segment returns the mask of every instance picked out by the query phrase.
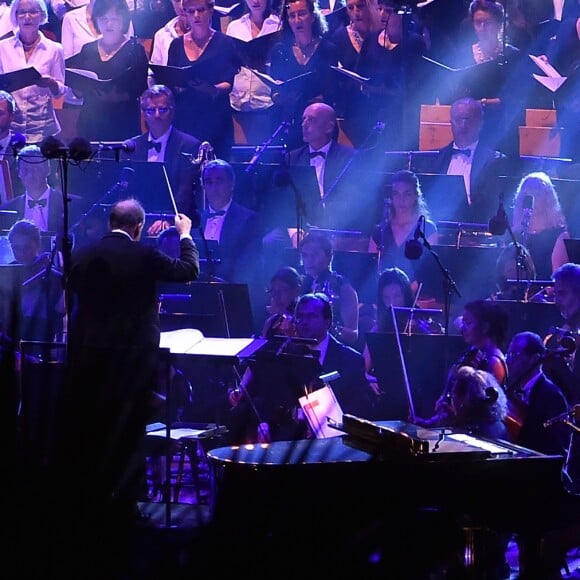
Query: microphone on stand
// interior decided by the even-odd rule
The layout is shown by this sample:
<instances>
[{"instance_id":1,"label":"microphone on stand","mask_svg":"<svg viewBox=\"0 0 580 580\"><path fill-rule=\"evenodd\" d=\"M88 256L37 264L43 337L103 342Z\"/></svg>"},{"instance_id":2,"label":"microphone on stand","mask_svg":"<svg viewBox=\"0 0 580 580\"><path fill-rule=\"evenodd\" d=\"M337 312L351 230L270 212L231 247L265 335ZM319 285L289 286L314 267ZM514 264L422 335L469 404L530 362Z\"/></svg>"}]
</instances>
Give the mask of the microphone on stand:
<instances>
[{"instance_id":1,"label":"microphone on stand","mask_svg":"<svg viewBox=\"0 0 580 580\"><path fill-rule=\"evenodd\" d=\"M534 209L534 195L524 195L522 202L522 211L523 209L522 218L522 234L524 238L524 244L529 230L531 217Z\"/></svg>"},{"instance_id":2,"label":"microphone on stand","mask_svg":"<svg viewBox=\"0 0 580 580\"><path fill-rule=\"evenodd\" d=\"M495 216L490 219L488 224L489 228L489 232L493 235L503 235L508 227L508 218L504 206L504 197L503 193L499 193L499 203L497 212Z\"/></svg>"},{"instance_id":3,"label":"microphone on stand","mask_svg":"<svg viewBox=\"0 0 580 580\"><path fill-rule=\"evenodd\" d=\"M406 258L412 260L416 260L420 258L422 254L423 250L423 246L419 240L425 238L424 233L421 228L422 224L425 220L425 216L421 215L418 219L414 234L413 239L406 241L405 245L404 254Z\"/></svg>"}]
</instances>

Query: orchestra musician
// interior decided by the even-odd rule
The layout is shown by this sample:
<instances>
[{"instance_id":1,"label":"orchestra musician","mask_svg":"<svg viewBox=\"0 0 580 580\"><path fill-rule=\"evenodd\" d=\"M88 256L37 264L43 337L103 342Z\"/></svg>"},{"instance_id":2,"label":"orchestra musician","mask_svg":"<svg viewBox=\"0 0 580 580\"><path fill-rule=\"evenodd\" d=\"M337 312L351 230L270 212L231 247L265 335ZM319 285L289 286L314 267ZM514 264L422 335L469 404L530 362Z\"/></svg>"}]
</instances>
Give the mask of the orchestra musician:
<instances>
[{"instance_id":1,"label":"orchestra musician","mask_svg":"<svg viewBox=\"0 0 580 580\"><path fill-rule=\"evenodd\" d=\"M559 345L562 337L567 336L573 338L577 347L580 341L579 337L580 323L580 265L572 263L566 263L553 272L555 302L564 322L561 328L556 327L555 331L545 338L548 348ZM580 366L575 352L567 357L553 357L544 363L544 369L549 378L561 388L570 405L574 405L580 402Z\"/></svg>"},{"instance_id":2,"label":"orchestra musician","mask_svg":"<svg viewBox=\"0 0 580 580\"><path fill-rule=\"evenodd\" d=\"M427 419L415 417L414 422L420 425L429 426L445 423L446 419L451 415L450 394L454 384L458 370L463 366L486 371L492 374L500 386L505 389L508 376L508 370L502 346L505 341L508 327L508 315L504 309L499 303L482 299L478 299L465 304L463 314L461 318L461 329L464 340L470 347L452 366L448 374L445 387L442 394L436 402L434 415Z\"/></svg>"},{"instance_id":3,"label":"orchestra musician","mask_svg":"<svg viewBox=\"0 0 580 580\"><path fill-rule=\"evenodd\" d=\"M19 220L13 224L8 233L8 238L14 257L13 264L24 264L24 278L21 293L21 313L20 338L24 340L51 342L60 337L63 330L65 312L64 293L62 279L62 273L55 268L53 262L54 255L42 251L41 231L31 220Z\"/></svg>"},{"instance_id":4,"label":"orchestra musician","mask_svg":"<svg viewBox=\"0 0 580 580\"><path fill-rule=\"evenodd\" d=\"M270 301L267 310L270 315L265 322L261 335L266 338L276 335L282 335L295 336L296 332L293 319L293 315L298 297L300 296L302 288L302 277L297 270L292 267L288 266L277 270L271 278L269 287L267 291Z\"/></svg>"},{"instance_id":5,"label":"orchestra musician","mask_svg":"<svg viewBox=\"0 0 580 580\"><path fill-rule=\"evenodd\" d=\"M349 345L355 345L358 339L358 324L359 320L358 303L358 294L348 279L332 269L333 247L330 238L326 235L316 232L310 232L303 240L300 246L301 257L306 275L303 282L303 292L321 293L327 296L331 303L333 311L333 324L331 332L336 338Z\"/></svg>"},{"instance_id":6,"label":"orchestra musician","mask_svg":"<svg viewBox=\"0 0 580 580\"><path fill-rule=\"evenodd\" d=\"M547 428L543 426L547 420L568 410L568 404L562 391L543 373L543 362L548 354L540 335L527 331L513 335L506 353L510 379L507 391L513 407L519 410L518 423L519 430L515 443L545 454L565 456L570 438L568 428L561 423L555 423Z\"/></svg>"}]
</instances>

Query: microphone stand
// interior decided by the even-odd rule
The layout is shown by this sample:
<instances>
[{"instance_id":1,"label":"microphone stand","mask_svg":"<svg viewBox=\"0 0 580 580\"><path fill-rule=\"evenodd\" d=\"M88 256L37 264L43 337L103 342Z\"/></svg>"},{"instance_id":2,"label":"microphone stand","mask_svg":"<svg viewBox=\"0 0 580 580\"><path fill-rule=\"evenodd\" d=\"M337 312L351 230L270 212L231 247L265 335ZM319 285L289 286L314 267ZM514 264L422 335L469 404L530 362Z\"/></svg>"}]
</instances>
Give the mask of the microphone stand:
<instances>
[{"instance_id":1,"label":"microphone stand","mask_svg":"<svg viewBox=\"0 0 580 580\"><path fill-rule=\"evenodd\" d=\"M373 128L366 137L360 147L356 149L354 154L343 167L329 188L324 194L320 202L322 208L324 209L326 200L333 192L356 158L357 158L361 151L367 151L367 146L374 134L379 134L385 129L385 124L378 120Z\"/></svg>"},{"instance_id":2,"label":"microphone stand","mask_svg":"<svg viewBox=\"0 0 580 580\"><path fill-rule=\"evenodd\" d=\"M426 238L424 231L419 231L419 236L422 240L424 246L434 258L443 276L444 300L445 337L449 336L449 321L450 313L451 295L453 291L460 299L462 296L448 269L443 265L438 254L433 249L431 245Z\"/></svg>"},{"instance_id":3,"label":"microphone stand","mask_svg":"<svg viewBox=\"0 0 580 580\"><path fill-rule=\"evenodd\" d=\"M290 120L283 120L280 124L275 130L273 134L269 137L265 143L256 147L256 150L254 155L245 169L245 173L249 173L255 170L256 165L258 164L260 159L262 155L268 148L281 132L287 129L290 125Z\"/></svg>"}]
</instances>

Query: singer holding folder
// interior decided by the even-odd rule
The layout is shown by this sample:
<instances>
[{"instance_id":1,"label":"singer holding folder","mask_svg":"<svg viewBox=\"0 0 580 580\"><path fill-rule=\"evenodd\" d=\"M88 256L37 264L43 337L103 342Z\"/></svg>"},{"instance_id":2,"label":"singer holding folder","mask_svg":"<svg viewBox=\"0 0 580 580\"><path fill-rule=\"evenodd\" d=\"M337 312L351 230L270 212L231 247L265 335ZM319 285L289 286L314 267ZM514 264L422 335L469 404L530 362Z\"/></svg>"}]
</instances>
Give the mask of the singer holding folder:
<instances>
[{"instance_id":1,"label":"singer holding folder","mask_svg":"<svg viewBox=\"0 0 580 580\"><path fill-rule=\"evenodd\" d=\"M178 129L211 143L218 158L229 159L233 140L233 124L229 100L229 96L239 64L233 40L211 26L215 3L209 0L183 0L183 7L190 29L183 36L174 39L168 49L168 67L189 67L188 79L184 83L178 79L171 87L175 94L177 102L175 124Z\"/></svg>"},{"instance_id":2,"label":"singer holding folder","mask_svg":"<svg viewBox=\"0 0 580 580\"><path fill-rule=\"evenodd\" d=\"M10 90L17 104L17 111L12 126L13 131L23 133L28 143L38 143L46 137L58 134L61 129L53 105L53 98L64 94L64 59L62 45L49 39L38 28L49 21L46 4L41 0L15 0L11 5L10 19L16 34L0 41L0 74L24 70L32 66L42 77L27 86L20 85L17 90Z\"/></svg>"},{"instance_id":3,"label":"singer holding folder","mask_svg":"<svg viewBox=\"0 0 580 580\"><path fill-rule=\"evenodd\" d=\"M72 87L76 95L84 97L84 103L79 114L78 125L78 133L90 141L114 141L126 139L128 135L135 135L140 131L139 96L147 87L148 60L143 46L128 37L130 22L130 13L126 0L95 0L92 15L93 23L101 35L97 40L85 44L79 53L67 61L67 68L81 69L95 73L100 80L111 80L107 83L95 82L92 86Z\"/></svg>"}]
</instances>

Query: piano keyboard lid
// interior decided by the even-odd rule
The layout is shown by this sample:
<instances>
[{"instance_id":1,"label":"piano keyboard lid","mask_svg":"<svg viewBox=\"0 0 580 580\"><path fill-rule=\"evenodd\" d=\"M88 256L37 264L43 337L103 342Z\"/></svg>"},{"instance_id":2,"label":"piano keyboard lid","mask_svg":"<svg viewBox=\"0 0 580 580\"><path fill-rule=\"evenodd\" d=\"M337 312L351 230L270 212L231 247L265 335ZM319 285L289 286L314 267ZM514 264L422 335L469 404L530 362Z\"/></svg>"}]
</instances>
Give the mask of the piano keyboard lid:
<instances>
[{"instance_id":1,"label":"piano keyboard lid","mask_svg":"<svg viewBox=\"0 0 580 580\"><path fill-rule=\"evenodd\" d=\"M441 428L429 429L401 421L370 421L344 413L342 427L344 432L356 439L360 439L380 452L430 460L478 460L501 456L511 456L517 454L514 449L489 440L483 439L447 428Z\"/></svg>"}]
</instances>

